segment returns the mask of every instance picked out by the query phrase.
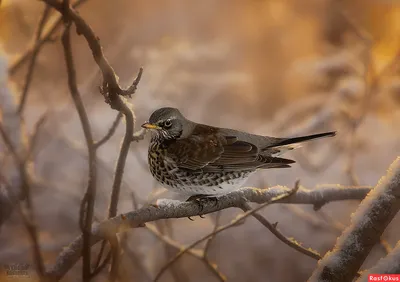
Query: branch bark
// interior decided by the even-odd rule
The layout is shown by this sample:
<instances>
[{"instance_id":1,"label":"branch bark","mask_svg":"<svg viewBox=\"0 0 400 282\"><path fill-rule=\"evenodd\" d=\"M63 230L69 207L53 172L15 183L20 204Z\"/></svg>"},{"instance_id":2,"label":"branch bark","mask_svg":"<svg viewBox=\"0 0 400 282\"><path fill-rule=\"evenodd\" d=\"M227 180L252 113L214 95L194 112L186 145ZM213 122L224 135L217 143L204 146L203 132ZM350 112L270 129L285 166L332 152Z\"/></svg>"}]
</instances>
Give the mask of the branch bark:
<instances>
[{"instance_id":1,"label":"branch bark","mask_svg":"<svg viewBox=\"0 0 400 282\"><path fill-rule=\"evenodd\" d=\"M84 204L82 210L82 216L80 219L82 223L81 226L84 236L83 265L83 280L88 281L91 275L90 262L91 261L90 256L91 252L90 241L91 230L94 212L94 209L97 186L97 163L96 148L94 144L90 123L77 85L76 72L74 64L70 36L70 23L68 23L62 36L62 41L68 76L68 84L70 92L80 119L85 138L88 151L88 169L89 171L87 189L83 200Z\"/></svg>"},{"instance_id":2,"label":"branch bark","mask_svg":"<svg viewBox=\"0 0 400 282\"><path fill-rule=\"evenodd\" d=\"M239 207L244 199L250 202L261 203L267 202L274 198L288 193L290 189L282 186L279 186L268 189L246 188L238 190L218 198L218 202L214 201L207 201L200 207L196 202L165 201L161 201L157 207L153 206L144 207L138 210L126 213L105 221L96 226L92 230L91 246L113 234L125 231L129 229L142 226L147 222L169 218L185 218L202 214L208 214L220 210L233 207ZM301 188L293 195L276 202L278 203L322 205L333 201L352 200L360 200L364 198L370 190L369 188L352 188L346 189L333 187L319 190L309 190ZM52 279L57 280L61 279L80 258L82 250L82 236L79 236L67 247L60 253L53 267L49 269L48 274Z\"/></svg>"},{"instance_id":3,"label":"branch bark","mask_svg":"<svg viewBox=\"0 0 400 282\"><path fill-rule=\"evenodd\" d=\"M400 272L400 241L399 241L394 249L385 257L379 260L379 261L375 266L368 270L362 273L362 276L356 281L359 282L368 282L369 280L369 274L399 274Z\"/></svg>"},{"instance_id":4,"label":"branch bark","mask_svg":"<svg viewBox=\"0 0 400 282\"><path fill-rule=\"evenodd\" d=\"M355 276L374 245L379 242L383 232L400 209L400 157L398 157L389 168L386 176L382 177L375 188L368 195L362 202L352 218L352 224L344 230L342 234L337 240L336 244L333 250L327 253L321 261L309 280L310 282L319 281L351 281Z\"/></svg>"}]
</instances>

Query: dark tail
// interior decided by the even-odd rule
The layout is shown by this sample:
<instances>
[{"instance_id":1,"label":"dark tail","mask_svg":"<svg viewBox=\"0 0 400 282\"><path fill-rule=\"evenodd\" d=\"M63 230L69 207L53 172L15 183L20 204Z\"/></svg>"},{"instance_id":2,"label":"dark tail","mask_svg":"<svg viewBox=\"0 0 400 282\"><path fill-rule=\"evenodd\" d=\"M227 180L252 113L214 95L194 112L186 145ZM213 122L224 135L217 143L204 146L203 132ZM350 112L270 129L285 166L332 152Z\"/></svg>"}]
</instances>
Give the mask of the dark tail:
<instances>
[{"instance_id":1,"label":"dark tail","mask_svg":"<svg viewBox=\"0 0 400 282\"><path fill-rule=\"evenodd\" d=\"M264 148L264 150L270 148L288 145L303 142L321 138L330 137L332 137L336 135L336 131L331 131L333 132L328 132L304 136L289 138L277 138L276 142Z\"/></svg>"}]
</instances>

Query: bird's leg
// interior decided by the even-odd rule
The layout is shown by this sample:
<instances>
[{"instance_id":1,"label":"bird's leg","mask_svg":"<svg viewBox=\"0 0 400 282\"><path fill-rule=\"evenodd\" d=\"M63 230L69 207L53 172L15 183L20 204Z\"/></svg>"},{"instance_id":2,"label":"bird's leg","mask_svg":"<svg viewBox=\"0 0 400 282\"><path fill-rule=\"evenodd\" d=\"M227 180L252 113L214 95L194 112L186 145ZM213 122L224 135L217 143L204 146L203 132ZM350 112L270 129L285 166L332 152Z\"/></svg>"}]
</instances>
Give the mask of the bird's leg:
<instances>
[{"instance_id":1,"label":"bird's leg","mask_svg":"<svg viewBox=\"0 0 400 282\"><path fill-rule=\"evenodd\" d=\"M203 211L204 207L204 202L206 202L210 200L214 200L218 201L217 197L211 197L207 195L201 194L197 194L199 195L194 195L190 197L185 201L188 202L195 202L198 204L200 209L200 213ZM204 215L202 214L200 214L199 217L204 218ZM190 218L192 217L187 217L191 220L194 220Z\"/></svg>"},{"instance_id":2,"label":"bird's leg","mask_svg":"<svg viewBox=\"0 0 400 282\"><path fill-rule=\"evenodd\" d=\"M189 197L186 201L187 202L195 202L199 205L200 209L200 213L202 209L202 207L200 204L200 200L199 199L207 195L199 194L198 195L194 195ZM191 217L188 217L189 220L194 221ZM202 218L203 218L201 214L200 216Z\"/></svg>"}]
</instances>

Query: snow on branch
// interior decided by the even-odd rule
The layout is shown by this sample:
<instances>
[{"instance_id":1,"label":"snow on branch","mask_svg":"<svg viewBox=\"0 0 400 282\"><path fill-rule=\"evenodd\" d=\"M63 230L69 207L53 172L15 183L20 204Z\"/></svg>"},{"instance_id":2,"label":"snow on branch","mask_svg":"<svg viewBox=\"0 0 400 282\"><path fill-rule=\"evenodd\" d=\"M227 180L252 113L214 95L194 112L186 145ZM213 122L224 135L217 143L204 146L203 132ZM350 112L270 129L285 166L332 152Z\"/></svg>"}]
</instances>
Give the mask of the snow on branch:
<instances>
[{"instance_id":1,"label":"snow on branch","mask_svg":"<svg viewBox=\"0 0 400 282\"><path fill-rule=\"evenodd\" d=\"M263 203L267 202L275 198L288 193L291 189L282 186L278 186L267 189L247 188L243 188L223 196L219 197L217 202L212 200L204 202L201 206L195 202L184 202L169 200L160 201L159 206L147 206L140 209L123 214L102 222L97 226L92 229L91 246L106 238L111 237L115 234L132 228L144 226L146 222L170 218L182 218L211 213L224 209L234 207L240 208L244 199L250 202ZM326 189L310 190L300 188L295 194L277 201L277 203L300 204L310 204L319 208L324 204L334 201L353 200L361 200L370 192L370 188L348 188L335 187ZM82 253L83 239L79 235L70 245L64 249L58 257L53 267L49 269L47 274L54 280L60 280L79 259Z\"/></svg>"},{"instance_id":2,"label":"snow on branch","mask_svg":"<svg viewBox=\"0 0 400 282\"><path fill-rule=\"evenodd\" d=\"M385 257L380 260L379 261L375 266L368 270L362 273L362 276L356 281L359 282L368 282L369 273L370 274L391 274L400 273L400 241L399 241L394 249Z\"/></svg>"},{"instance_id":3,"label":"snow on branch","mask_svg":"<svg viewBox=\"0 0 400 282\"><path fill-rule=\"evenodd\" d=\"M397 158L388 169L386 176L382 177L375 188L368 194L352 217L352 224L346 228L338 239L335 246L332 251L328 252L321 261L309 280L310 282L319 281L351 281L356 276L358 271L374 245L379 242L382 234L388 225L400 209L400 157Z\"/></svg>"}]
</instances>

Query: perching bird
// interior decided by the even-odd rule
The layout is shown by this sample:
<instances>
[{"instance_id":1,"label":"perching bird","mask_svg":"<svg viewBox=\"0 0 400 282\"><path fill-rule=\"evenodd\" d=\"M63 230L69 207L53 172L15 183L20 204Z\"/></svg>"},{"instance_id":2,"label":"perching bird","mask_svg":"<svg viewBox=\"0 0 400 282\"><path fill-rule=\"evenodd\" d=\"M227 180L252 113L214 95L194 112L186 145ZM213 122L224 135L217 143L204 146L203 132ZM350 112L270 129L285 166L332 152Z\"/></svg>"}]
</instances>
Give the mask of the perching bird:
<instances>
[{"instance_id":1,"label":"perching bird","mask_svg":"<svg viewBox=\"0 0 400 282\"><path fill-rule=\"evenodd\" d=\"M148 151L148 158L149 168L154 178L166 188L175 192L192 197L210 196L214 197L228 193L241 187L251 174L259 169L278 168L286 168L296 161L278 157L282 153L295 148L297 143L324 137L330 137L335 136L336 132L328 132L306 136L287 138L277 138L252 134L232 129L220 128L196 123L185 118L178 109L166 107L154 111L147 122L141 126L151 131L151 139Z\"/></svg>"}]
</instances>

